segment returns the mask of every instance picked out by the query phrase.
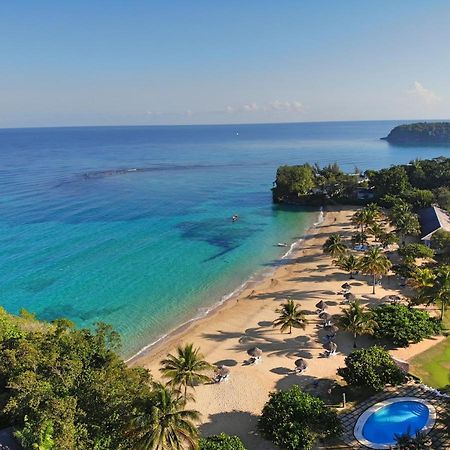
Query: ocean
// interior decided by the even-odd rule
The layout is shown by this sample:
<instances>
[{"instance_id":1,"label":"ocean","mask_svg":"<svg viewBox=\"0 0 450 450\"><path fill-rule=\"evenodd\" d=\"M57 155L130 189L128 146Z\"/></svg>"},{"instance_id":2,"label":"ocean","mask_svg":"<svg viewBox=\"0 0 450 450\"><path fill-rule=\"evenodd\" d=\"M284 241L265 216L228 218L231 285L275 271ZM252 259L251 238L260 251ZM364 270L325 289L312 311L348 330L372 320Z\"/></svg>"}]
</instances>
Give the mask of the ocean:
<instances>
[{"instance_id":1,"label":"ocean","mask_svg":"<svg viewBox=\"0 0 450 450\"><path fill-rule=\"evenodd\" d=\"M380 168L416 159L450 155L449 149L441 147L395 147L379 139L400 121L207 126L85 127L0 130L0 305L14 314L23 307L45 321L65 316L84 328L101 321L112 324L123 338L122 354L126 359L187 321L203 315L249 281L270 274L288 249L277 247L278 242L296 243L317 219L319 210L272 205L270 190L278 165L309 162L323 165L337 161L345 170ZM239 221L230 221L233 214L239 214Z\"/></svg>"}]
</instances>

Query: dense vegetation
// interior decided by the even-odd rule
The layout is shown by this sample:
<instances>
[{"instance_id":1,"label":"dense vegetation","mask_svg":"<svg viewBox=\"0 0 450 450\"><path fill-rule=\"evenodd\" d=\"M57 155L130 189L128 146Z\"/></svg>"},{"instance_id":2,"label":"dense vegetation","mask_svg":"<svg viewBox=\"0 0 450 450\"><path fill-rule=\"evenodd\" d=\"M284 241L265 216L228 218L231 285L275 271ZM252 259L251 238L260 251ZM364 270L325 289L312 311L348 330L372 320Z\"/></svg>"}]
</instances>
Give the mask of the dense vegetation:
<instances>
[{"instance_id":1,"label":"dense vegetation","mask_svg":"<svg viewBox=\"0 0 450 450\"><path fill-rule=\"evenodd\" d=\"M108 326L99 324L95 331L74 329L71 323L65 320L56 321L50 326L43 327L28 318L28 327L20 326L26 321L19 321L1 311L1 324L0 379L3 402L3 423L11 423L22 430L20 436L23 446L29 448L50 438L58 449L133 448L133 437L127 433L134 412L139 405L151 400L150 375L145 369L129 369L115 352L119 344L119 337Z\"/></svg>"},{"instance_id":2,"label":"dense vegetation","mask_svg":"<svg viewBox=\"0 0 450 450\"><path fill-rule=\"evenodd\" d=\"M356 168L354 174L345 174L336 163L322 168L317 165L304 164L300 165L279 167L273 189L272 188L274 202L286 202L306 204L349 203L357 204L366 203L374 200L384 207L390 208L400 205L406 205L412 213L421 208L427 207L436 202L443 208L449 210L450 206L450 158L440 157L429 160L415 160L408 164L395 166L377 171L371 170L366 171L364 178ZM362 190L369 193L368 201L358 196L358 192Z\"/></svg>"},{"instance_id":3,"label":"dense vegetation","mask_svg":"<svg viewBox=\"0 0 450 450\"><path fill-rule=\"evenodd\" d=\"M391 143L402 144L445 144L450 143L450 123L448 122L430 123L423 122L419 123L407 124L398 126L391 130L388 136L381 139L384 139Z\"/></svg>"},{"instance_id":4,"label":"dense vegetation","mask_svg":"<svg viewBox=\"0 0 450 450\"><path fill-rule=\"evenodd\" d=\"M359 174L349 175L344 173L337 164L332 164L322 168L317 165L304 164L293 166L280 166L277 171L275 185L272 190L274 202L286 202L316 204L323 204L331 199L348 198L352 196L354 191L358 185L359 178Z\"/></svg>"},{"instance_id":5,"label":"dense vegetation","mask_svg":"<svg viewBox=\"0 0 450 450\"><path fill-rule=\"evenodd\" d=\"M412 343L416 343L437 334L441 332L441 325L438 319L430 317L428 313L414 308L410 308L402 304L383 304L373 309L373 318L377 325L375 329L375 337L386 340L396 346L405 347Z\"/></svg>"},{"instance_id":6,"label":"dense vegetation","mask_svg":"<svg viewBox=\"0 0 450 450\"><path fill-rule=\"evenodd\" d=\"M259 422L259 427L264 436L269 439L282 449L293 450L310 450L317 439L325 438L339 435L342 427L335 411L327 407L321 399L302 391L298 385L294 385L288 390L270 394L270 398L264 407Z\"/></svg>"},{"instance_id":7,"label":"dense vegetation","mask_svg":"<svg viewBox=\"0 0 450 450\"><path fill-rule=\"evenodd\" d=\"M220 433L222 434L210 436L205 438L201 438L199 442L199 450L246 450L245 446L240 439L236 436L230 436L224 433Z\"/></svg>"},{"instance_id":8,"label":"dense vegetation","mask_svg":"<svg viewBox=\"0 0 450 450\"><path fill-rule=\"evenodd\" d=\"M388 352L384 348L377 346L353 351L345 360L346 367L338 369L338 374L341 375L348 384L361 387L368 388L374 391L380 391L387 385L397 385L403 383L406 379L405 375L392 359Z\"/></svg>"},{"instance_id":9,"label":"dense vegetation","mask_svg":"<svg viewBox=\"0 0 450 450\"><path fill-rule=\"evenodd\" d=\"M210 379L205 373L211 367L203 359L198 350L189 345L178 349L177 355L168 355L162 366L163 375L169 379L167 384L154 383L148 371L141 368L129 368L117 354L120 343L119 337L108 325L98 324L94 331L74 328L72 323L66 320L57 320L50 324L41 323L24 311L21 317L11 316L0 308L0 381L2 409L1 421L4 426L13 425L16 430L16 435L24 448L73 450L94 449L177 449L198 448L198 432L196 426L199 416L197 412L186 408L186 401L190 396L187 391L194 384Z\"/></svg>"}]
</instances>

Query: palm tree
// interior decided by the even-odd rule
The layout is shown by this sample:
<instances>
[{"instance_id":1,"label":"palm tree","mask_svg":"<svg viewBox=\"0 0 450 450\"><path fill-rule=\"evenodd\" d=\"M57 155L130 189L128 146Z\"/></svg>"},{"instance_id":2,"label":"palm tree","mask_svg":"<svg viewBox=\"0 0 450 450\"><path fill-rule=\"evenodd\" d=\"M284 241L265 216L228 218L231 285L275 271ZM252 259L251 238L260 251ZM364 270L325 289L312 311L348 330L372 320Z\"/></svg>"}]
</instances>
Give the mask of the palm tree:
<instances>
[{"instance_id":1,"label":"palm tree","mask_svg":"<svg viewBox=\"0 0 450 450\"><path fill-rule=\"evenodd\" d=\"M370 247L361 258L360 263L360 268L363 273L373 276L373 294L375 294L376 277L387 274L392 265L388 258L384 255L380 247Z\"/></svg>"},{"instance_id":2,"label":"palm tree","mask_svg":"<svg viewBox=\"0 0 450 450\"><path fill-rule=\"evenodd\" d=\"M450 301L450 265L443 265L437 270L436 274L436 278L433 287L431 288L434 295L434 302L440 303L441 307L441 311L440 320L442 321L444 316L446 307Z\"/></svg>"},{"instance_id":3,"label":"palm tree","mask_svg":"<svg viewBox=\"0 0 450 450\"><path fill-rule=\"evenodd\" d=\"M412 276L409 280L409 284L415 289L420 290L425 288L429 288L433 287L436 276L434 272L429 268L417 268L412 272Z\"/></svg>"},{"instance_id":4,"label":"palm tree","mask_svg":"<svg viewBox=\"0 0 450 450\"><path fill-rule=\"evenodd\" d=\"M356 228L360 230L361 233L364 233L364 226L365 226L367 222L367 218L365 213L363 209L361 209L356 211L353 215L351 219L351 221Z\"/></svg>"},{"instance_id":5,"label":"palm tree","mask_svg":"<svg viewBox=\"0 0 450 450\"><path fill-rule=\"evenodd\" d=\"M366 231L369 234L373 236L375 240L379 241L381 236L382 236L385 231L383 226L378 223L379 222L375 222L371 224L370 224Z\"/></svg>"},{"instance_id":6,"label":"palm tree","mask_svg":"<svg viewBox=\"0 0 450 450\"><path fill-rule=\"evenodd\" d=\"M354 277L354 273L358 272L359 266L359 259L352 254L348 254L350 255L342 255L337 261L333 261L338 268L345 271L349 273L351 279L355 278Z\"/></svg>"},{"instance_id":7,"label":"palm tree","mask_svg":"<svg viewBox=\"0 0 450 450\"><path fill-rule=\"evenodd\" d=\"M362 246L368 243L368 235L365 233L358 231L352 236L351 240L353 245L360 245Z\"/></svg>"},{"instance_id":8,"label":"palm tree","mask_svg":"<svg viewBox=\"0 0 450 450\"><path fill-rule=\"evenodd\" d=\"M345 253L347 249L342 241L342 237L338 234L331 234L328 238L323 245L323 252L332 256L332 257L336 257Z\"/></svg>"},{"instance_id":9,"label":"palm tree","mask_svg":"<svg viewBox=\"0 0 450 450\"><path fill-rule=\"evenodd\" d=\"M306 320L305 316L303 312L299 310L299 305L294 303L294 301L290 299L274 312L279 313L279 317L273 321L273 327L280 327L282 333L289 328L289 334L293 333L292 332L292 327L297 328L305 329L306 324Z\"/></svg>"},{"instance_id":10,"label":"palm tree","mask_svg":"<svg viewBox=\"0 0 450 450\"><path fill-rule=\"evenodd\" d=\"M409 235L414 236L418 235L420 232L420 225L417 214L411 212L409 205L400 205L392 209L394 210L391 215L391 223L395 228L396 233L398 234L403 246L405 236Z\"/></svg>"},{"instance_id":11,"label":"palm tree","mask_svg":"<svg viewBox=\"0 0 450 450\"><path fill-rule=\"evenodd\" d=\"M357 348L357 336L364 334L372 334L377 326L376 322L374 321L372 312L360 304L361 303L357 300L351 304L350 304L348 308L343 309L343 315L339 317L338 322L339 327L348 332L352 332L354 341L353 347Z\"/></svg>"},{"instance_id":12,"label":"palm tree","mask_svg":"<svg viewBox=\"0 0 450 450\"><path fill-rule=\"evenodd\" d=\"M376 221L381 215L381 211L377 204L372 203L368 205L364 208L359 210L354 213L351 220L354 225L358 228L360 228L360 232L364 233L366 228L373 225Z\"/></svg>"},{"instance_id":13,"label":"palm tree","mask_svg":"<svg viewBox=\"0 0 450 450\"><path fill-rule=\"evenodd\" d=\"M211 378L203 373L212 369L211 365L203 359L203 355L199 352L199 348L194 348L192 344L187 344L183 347L179 346L177 349L177 356L170 354L161 362L162 366L160 370L162 372L163 376L170 379L167 384L174 387L183 387L184 393L185 400L187 396L187 387L189 386L193 388L197 383L204 383L210 381Z\"/></svg>"},{"instance_id":14,"label":"palm tree","mask_svg":"<svg viewBox=\"0 0 450 450\"><path fill-rule=\"evenodd\" d=\"M155 383L152 395L137 408L134 412L134 417L131 422L130 427L130 434L134 443L133 448L141 450L164 450L169 449L173 450L198 449L198 432L194 422L199 421L199 412L185 409L186 401L175 391L159 383Z\"/></svg>"}]
</instances>

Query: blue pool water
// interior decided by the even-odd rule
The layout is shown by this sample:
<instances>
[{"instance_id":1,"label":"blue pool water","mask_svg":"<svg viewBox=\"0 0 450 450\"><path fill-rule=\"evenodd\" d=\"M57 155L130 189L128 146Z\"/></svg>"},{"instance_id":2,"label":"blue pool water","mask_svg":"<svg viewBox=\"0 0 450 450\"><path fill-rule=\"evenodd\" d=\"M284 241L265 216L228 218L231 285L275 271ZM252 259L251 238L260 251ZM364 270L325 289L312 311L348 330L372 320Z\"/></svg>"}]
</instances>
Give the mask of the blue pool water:
<instances>
[{"instance_id":1,"label":"blue pool water","mask_svg":"<svg viewBox=\"0 0 450 450\"><path fill-rule=\"evenodd\" d=\"M272 205L270 191L277 167L282 164L317 162L323 165L337 161L346 170L376 168L407 162L417 157L427 158L450 154L446 147L395 147L381 140L397 122L342 122L298 124L153 127L97 127L0 130L0 305L15 314L22 306L46 321L64 316L87 328L100 320L112 324L123 337L123 355L127 357L189 319L201 314L251 277L272 269L274 263L285 251L275 243L296 241L317 217L317 211ZM233 224L229 218L236 213L241 219Z\"/></svg>"},{"instance_id":2,"label":"blue pool water","mask_svg":"<svg viewBox=\"0 0 450 450\"><path fill-rule=\"evenodd\" d=\"M364 426L362 432L364 438L373 443L380 444L390 444L395 443L395 435L399 435L407 433L413 436L426 425L429 417L429 411L426 405L415 401L400 401L388 405L375 412L369 417Z\"/></svg>"}]
</instances>

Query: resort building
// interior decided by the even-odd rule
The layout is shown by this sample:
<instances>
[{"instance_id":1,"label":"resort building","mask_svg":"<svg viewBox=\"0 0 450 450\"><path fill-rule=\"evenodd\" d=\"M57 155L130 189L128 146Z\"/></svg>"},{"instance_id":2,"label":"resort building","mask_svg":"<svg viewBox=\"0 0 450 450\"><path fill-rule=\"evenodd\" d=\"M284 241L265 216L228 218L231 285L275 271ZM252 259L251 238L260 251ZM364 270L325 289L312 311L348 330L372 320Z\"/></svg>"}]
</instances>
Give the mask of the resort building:
<instances>
[{"instance_id":1,"label":"resort building","mask_svg":"<svg viewBox=\"0 0 450 450\"><path fill-rule=\"evenodd\" d=\"M430 246L431 240L432 235L437 231L442 229L443 230L450 232L450 218L449 214L445 211L438 207L433 205L433 206L423 209L418 212L420 221L421 229L421 240L425 245Z\"/></svg>"}]
</instances>

